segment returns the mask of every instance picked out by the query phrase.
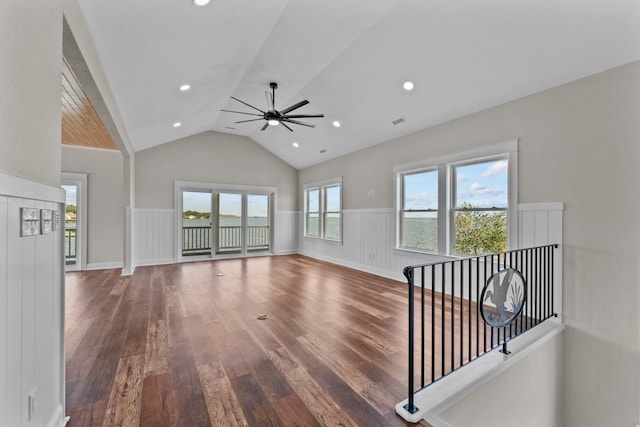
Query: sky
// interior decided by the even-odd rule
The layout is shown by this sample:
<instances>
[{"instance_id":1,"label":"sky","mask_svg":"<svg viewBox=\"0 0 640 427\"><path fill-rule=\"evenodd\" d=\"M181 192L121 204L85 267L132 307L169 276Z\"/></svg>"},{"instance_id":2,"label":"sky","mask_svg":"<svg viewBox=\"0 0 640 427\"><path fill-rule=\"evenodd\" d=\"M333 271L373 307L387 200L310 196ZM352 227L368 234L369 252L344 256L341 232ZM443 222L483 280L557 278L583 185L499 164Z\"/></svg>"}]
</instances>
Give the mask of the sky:
<instances>
[{"instance_id":1,"label":"sky","mask_svg":"<svg viewBox=\"0 0 640 427\"><path fill-rule=\"evenodd\" d=\"M73 185L62 185L62 188L65 190L66 194L66 199L65 204L68 205L76 205L77 190L77 186Z\"/></svg>"},{"instance_id":2,"label":"sky","mask_svg":"<svg viewBox=\"0 0 640 427\"><path fill-rule=\"evenodd\" d=\"M457 190L457 205L466 202L477 207L506 207L508 198L507 189L507 176L508 164L506 160L498 160L488 162L478 163L466 166L456 166ZM437 191L437 170L433 172L405 175L405 209L437 209L438 196Z\"/></svg>"}]
</instances>

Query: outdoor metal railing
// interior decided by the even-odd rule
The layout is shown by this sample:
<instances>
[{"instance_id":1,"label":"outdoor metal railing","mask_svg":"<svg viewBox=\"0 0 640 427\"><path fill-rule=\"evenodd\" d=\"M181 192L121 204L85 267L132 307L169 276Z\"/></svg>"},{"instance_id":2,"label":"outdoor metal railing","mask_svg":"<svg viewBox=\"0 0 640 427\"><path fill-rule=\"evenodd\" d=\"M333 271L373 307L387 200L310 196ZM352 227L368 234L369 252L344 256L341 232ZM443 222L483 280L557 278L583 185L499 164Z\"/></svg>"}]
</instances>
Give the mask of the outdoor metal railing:
<instances>
[{"instance_id":1,"label":"outdoor metal railing","mask_svg":"<svg viewBox=\"0 0 640 427\"><path fill-rule=\"evenodd\" d=\"M207 226L183 226L183 246L182 251L183 255L196 255L210 253L211 249L211 227ZM242 242L242 226L222 226L218 228L218 237L217 252L231 252L240 250ZM247 226L247 250L255 250L268 249L270 246L270 226Z\"/></svg>"},{"instance_id":2,"label":"outdoor metal railing","mask_svg":"<svg viewBox=\"0 0 640 427\"><path fill-rule=\"evenodd\" d=\"M65 228L65 259L71 259L76 257L76 228Z\"/></svg>"},{"instance_id":3,"label":"outdoor metal railing","mask_svg":"<svg viewBox=\"0 0 640 427\"><path fill-rule=\"evenodd\" d=\"M408 371L408 403L404 408L412 414L418 411L414 403L414 394L477 358L502 345L504 351L508 341L555 315L554 308L554 251L559 245L548 245L494 254L482 255L448 261L409 266L404 268L403 272L408 281L409 288L408 305L409 326ZM492 327L485 323L480 312L483 302L479 300L484 286L494 274L505 269L514 269L520 272L523 278L526 298L522 310L508 326Z\"/></svg>"}]
</instances>

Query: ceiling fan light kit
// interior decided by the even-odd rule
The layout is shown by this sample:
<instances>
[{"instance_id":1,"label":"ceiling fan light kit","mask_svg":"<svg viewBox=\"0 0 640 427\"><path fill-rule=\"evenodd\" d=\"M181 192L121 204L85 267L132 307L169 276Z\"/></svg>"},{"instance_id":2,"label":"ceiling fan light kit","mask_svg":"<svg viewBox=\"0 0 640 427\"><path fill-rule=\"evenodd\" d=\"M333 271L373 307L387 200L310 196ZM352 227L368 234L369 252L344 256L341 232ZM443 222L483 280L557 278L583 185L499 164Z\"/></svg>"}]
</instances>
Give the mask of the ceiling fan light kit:
<instances>
[{"instance_id":1,"label":"ceiling fan light kit","mask_svg":"<svg viewBox=\"0 0 640 427\"><path fill-rule=\"evenodd\" d=\"M271 92L265 92L267 103L267 111L262 110L239 99L232 96L231 99L239 102L261 113L261 114L222 109L221 111L241 114L259 117L259 118L243 120L234 123L243 123L264 120L266 121L265 125L261 128L261 132L265 130L270 126L275 126L282 124L283 128L293 133L293 129L287 124L294 124L314 128L316 124L299 121L298 118L323 118L324 114L288 114L310 102L307 100L303 100L284 109L279 111L275 107L275 91L278 86L274 81L270 83Z\"/></svg>"}]
</instances>

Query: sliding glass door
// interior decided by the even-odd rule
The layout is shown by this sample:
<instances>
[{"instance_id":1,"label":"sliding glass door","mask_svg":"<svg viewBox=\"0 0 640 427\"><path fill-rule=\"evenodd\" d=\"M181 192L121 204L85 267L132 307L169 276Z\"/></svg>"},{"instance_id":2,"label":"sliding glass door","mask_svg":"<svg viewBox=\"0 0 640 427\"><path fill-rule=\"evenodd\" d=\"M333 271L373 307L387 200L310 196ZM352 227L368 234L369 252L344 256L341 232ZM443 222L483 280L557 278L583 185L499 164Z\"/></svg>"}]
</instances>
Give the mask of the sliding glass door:
<instances>
[{"instance_id":1,"label":"sliding glass door","mask_svg":"<svg viewBox=\"0 0 640 427\"><path fill-rule=\"evenodd\" d=\"M189 190L181 189L182 217L181 226L181 256L202 259L253 255L271 253L272 249L272 204L273 194L243 191Z\"/></svg>"},{"instance_id":2,"label":"sliding glass door","mask_svg":"<svg viewBox=\"0 0 640 427\"><path fill-rule=\"evenodd\" d=\"M271 221L270 196L262 194L248 194L247 197L247 245L246 243L247 251L252 252L271 251Z\"/></svg>"},{"instance_id":3,"label":"sliding glass door","mask_svg":"<svg viewBox=\"0 0 640 427\"><path fill-rule=\"evenodd\" d=\"M182 191L182 219L181 223L182 233L182 256L205 256L209 257L211 253L211 217L212 211L211 192L191 191Z\"/></svg>"}]
</instances>

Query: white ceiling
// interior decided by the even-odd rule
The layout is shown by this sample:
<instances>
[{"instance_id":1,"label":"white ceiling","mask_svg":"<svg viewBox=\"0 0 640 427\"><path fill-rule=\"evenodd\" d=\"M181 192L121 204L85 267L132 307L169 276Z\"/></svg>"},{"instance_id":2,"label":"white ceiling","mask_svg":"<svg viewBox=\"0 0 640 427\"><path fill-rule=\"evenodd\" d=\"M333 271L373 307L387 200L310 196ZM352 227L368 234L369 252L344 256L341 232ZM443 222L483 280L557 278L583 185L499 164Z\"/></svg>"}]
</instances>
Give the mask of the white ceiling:
<instances>
[{"instance_id":1,"label":"white ceiling","mask_svg":"<svg viewBox=\"0 0 640 427\"><path fill-rule=\"evenodd\" d=\"M245 135L296 168L302 168L608 69L640 58L640 1L636 0L215 0L205 7L195 7L190 0L79 0L135 152L208 130ZM249 108L229 98L233 96L266 111L265 93L271 81L277 81L276 108L280 110L305 98L311 103L295 111L301 114L325 113L325 118L306 120L317 124L315 130L292 124L293 134L278 126L260 132L263 122L233 123L252 117L218 111L224 109L252 112ZM417 87L411 92L404 91L400 85L410 79ZM183 93L177 87L188 82L193 89ZM342 121L339 130L330 124L334 120ZM392 125L397 118L405 118L402 124ZM182 126L174 129L173 122L181 122ZM296 140L301 148L291 146Z\"/></svg>"}]
</instances>

